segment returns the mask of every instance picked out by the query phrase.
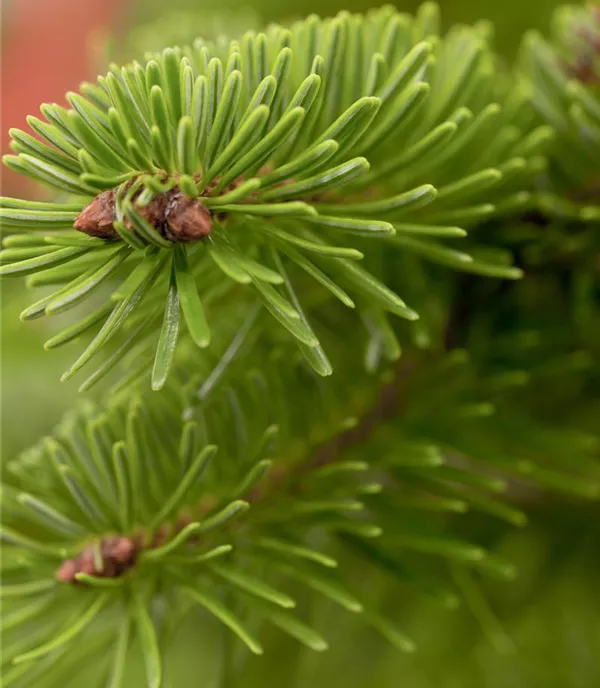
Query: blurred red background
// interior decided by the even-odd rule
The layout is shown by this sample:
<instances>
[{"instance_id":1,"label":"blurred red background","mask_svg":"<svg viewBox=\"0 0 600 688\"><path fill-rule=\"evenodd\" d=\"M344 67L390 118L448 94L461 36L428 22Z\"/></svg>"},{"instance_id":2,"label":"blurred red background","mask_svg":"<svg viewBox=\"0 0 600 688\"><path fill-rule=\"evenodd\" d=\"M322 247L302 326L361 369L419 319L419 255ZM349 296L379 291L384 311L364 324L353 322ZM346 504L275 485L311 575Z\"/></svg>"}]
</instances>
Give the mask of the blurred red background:
<instances>
[{"instance_id":1,"label":"blurred red background","mask_svg":"<svg viewBox=\"0 0 600 688\"><path fill-rule=\"evenodd\" d=\"M91 47L94 43L93 38L118 25L118 16L128 3L121 0L10 0L2 3L2 24L2 153L9 152L9 127L25 127L25 115L38 113L40 104L44 102L63 102L65 92L77 89L80 82L93 77L96 72ZM2 178L2 194L27 193L27 180L4 168Z\"/></svg>"}]
</instances>

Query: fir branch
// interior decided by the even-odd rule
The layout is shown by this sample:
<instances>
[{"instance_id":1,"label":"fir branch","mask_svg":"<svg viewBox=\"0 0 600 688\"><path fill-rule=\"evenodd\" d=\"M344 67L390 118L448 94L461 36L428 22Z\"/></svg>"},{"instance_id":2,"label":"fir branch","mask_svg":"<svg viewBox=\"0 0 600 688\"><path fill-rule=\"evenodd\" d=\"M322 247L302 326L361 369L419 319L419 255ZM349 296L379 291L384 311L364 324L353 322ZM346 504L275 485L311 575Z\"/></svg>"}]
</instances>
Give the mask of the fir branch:
<instances>
[{"instance_id":1,"label":"fir branch","mask_svg":"<svg viewBox=\"0 0 600 688\"><path fill-rule=\"evenodd\" d=\"M592 497L598 494L597 472L588 453L596 447L586 435L553 433L525 416L511 389L479 375L463 356L453 355L436 363L427 358L402 363L394 379L356 375L356 351L344 364L354 371L354 398L334 403L332 394L345 392L344 376L336 386L313 376L309 385L305 367L285 367L284 404L275 390L282 381L276 368L257 390L255 371L222 381L200 396L194 384L182 398L180 386L171 384L149 402L117 403L107 412L87 418L71 417L59 431L58 441L45 442L9 466L17 487L4 492L7 517L34 529L41 543L6 533L5 562L25 561L33 597L45 596L55 576L54 595L76 601L84 593L109 594L110 623L122 625L120 598L128 599L154 580L206 607L254 648L258 647L241 619L219 601L215 586L226 584L233 598L247 601L260 617L295 636L304 622L271 607L275 600L290 606L284 579L292 575L313 590L355 611L365 606L365 620L394 638L379 612L345 586L343 572L354 557L405 578L423 553L443 561L461 561L478 571L498 576L511 569L479 546L450 536L444 521L432 520L432 514L479 511L522 526L523 515L494 495L503 488L502 474ZM89 532L89 538L47 542L57 518L48 519L52 509ZM22 489L49 500L41 523L31 520L31 501L20 497ZM110 467L121 452L128 452L122 482ZM311 549L306 536L317 531L326 535L325 549ZM286 422L292 399L297 408L312 409L306 418ZM331 568L335 542L340 573L321 574L315 566ZM214 441L226 455L208 465ZM70 552L61 565L55 556L60 548ZM420 573L414 573L414 585L428 587ZM575 450L581 474L573 474ZM7 573L8 599L14 578ZM306 642L313 631L306 630L299 637ZM314 404L315 393L323 399L324 406ZM121 530L125 522L133 524L129 532ZM267 562L269 575L260 572ZM260 393L261 407L253 398Z\"/></svg>"},{"instance_id":2,"label":"fir branch","mask_svg":"<svg viewBox=\"0 0 600 688\"><path fill-rule=\"evenodd\" d=\"M191 609L203 608L254 653L263 653L262 627L269 623L314 651L328 644L297 602L317 595L359 616L401 651L416 647L362 588L353 590L351 571L375 571L453 606L458 599L453 582L496 639L500 631L473 585L470 572L509 580L515 569L455 526L474 512L523 527L527 517L514 503L514 483L594 500L600 495L596 435L559 423L545 389L569 406L568 389L586 356L564 355L572 343L498 324L524 293L526 323L539 322L528 289L482 287L478 277L519 279L509 232L494 247L481 244L482 224L519 214L540 203L536 188L547 172L544 153L558 131L549 174L559 165L579 184L588 172L555 152L581 141L579 129L596 116L592 86L552 72L552 49L535 38L528 41L534 104L547 123L538 122L525 88L510 85L489 46L486 26L455 27L441 37L437 7L427 2L413 19L388 7L362 15L341 14L247 33L239 40L198 41L110 71L68 98L70 107L46 106L28 123L44 142L16 129L6 165L62 191L64 202L48 203L3 199L3 275L28 275L28 284L57 287L24 311L23 320L58 314L101 294L105 303L46 342L49 349L91 332L92 338L64 379L106 354L81 387L87 389L119 367L122 372L99 408L80 405L54 432L8 465L3 486L3 582L6 683L59 685L111 654L111 686L123 685L134 646L142 652L148 685L162 685L171 647L159 606L169 604L169 623L178 624ZM596 216L555 195L548 206L587 221ZM546 365L530 364L531 337L544 341L534 352ZM439 266L468 273L457 289L452 274ZM447 244L465 237L463 251ZM560 321L564 303L553 303ZM564 96L578 101L565 110ZM409 321L402 328L389 315ZM467 344L471 355L452 347Z\"/></svg>"},{"instance_id":3,"label":"fir branch","mask_svg":"<svg viewBox=\"0 0 600 688\"><path fill-rule=\"evenodd\" d=\"M111 272L113 310L84 328L102 327L65 379L104 351L117 350L123 333L146 321L146 312L166 312L161 331L172 333L167 350L174 352L180 328L171 327L181 308L188 333L200 347L208 346L211 312L199 335L195 324L211 301L209 282L238 295L246 284L299 345L320 375L330 374L331 368L318 362L320 344L302 318L300 301L295 305L277 288L282 279L268 262L271 254L290 272L305 268L311 252L319 256L324 281L338 292L346 282L351 297L411 320L418 315L372 276L338 259L325 261L325 256L363 257L356 240L365 236L364 254L377 256L391 249L418 255L450 267L513 279L521 273L450 249L439 238L464 236L464 229L516 203L524 203L546 138L538 136L527 146L509 136L515 126L495 103L493 55L476 28L459 27L438 40L421 17L438 15L433 5L426 5L413 21L412 40L392 43L389 34L401 16L387 7L364 17L342 13L333 19L299 22L288 29L273 26L268 35L252 32L231 43L196 41L193 47L172 49L112 71L84 88L84 94L67 94L71 108L43 107L46 122L31 117L29 122L45 144L16 129L11 132L15 154L5 157L6 165L74 197L69 204L34 203L4 198L1 214L6 233L31 236L30 251L17 254L7 238L2 274L51 276L61 286L51 301L76 288L79 303L104 279L106 252L115 241L128 247L124 263ZM163 386L169 369L164 360L164 340L160 338L155 357L154 389ZM490 124L487 113L496 116L498 144L484 151L482 117ZM153 341L161 327L157 317L141 336ZM37 306L35 316L53 315L55 308ZM349 39L359 25L360 54ZM72 244L62 249L51 243L58 238ZM310 27L315 41L299 40ZM82 244L78 231L94 238ZM352 75L342 85L336 74ZM179 278L170 280L175 263Z\"/></svg>"}]
</instances>

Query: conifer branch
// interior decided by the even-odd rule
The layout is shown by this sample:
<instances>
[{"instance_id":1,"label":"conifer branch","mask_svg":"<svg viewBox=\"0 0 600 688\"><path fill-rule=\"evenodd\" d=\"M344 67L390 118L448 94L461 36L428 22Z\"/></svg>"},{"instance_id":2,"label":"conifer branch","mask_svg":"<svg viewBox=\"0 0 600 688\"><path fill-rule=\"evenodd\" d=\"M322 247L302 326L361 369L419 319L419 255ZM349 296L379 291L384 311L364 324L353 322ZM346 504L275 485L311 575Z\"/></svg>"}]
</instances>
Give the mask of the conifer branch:
<instances>
[{"instance_id":1,"label":"conifer branch","mask_svg":"<svg viewBox=\"0 0 600 688\"><path fill-rule=\"evenodd\" d=\"M416 646L365 589L353 589L351 571L375 571L453 606L462 595L498 637L499 630L476 589L474 574L511 579L515 568L456 525L476 513L522 527L527 520L507 488L515 483L585 499L599 498L598 435L568 420L589 369L594 341L569 326L582 320L552 269L518 286L531 249L506 220L528 213L575 219L591 234L594 207L574 197L595 178L595 78L577 61L564 61L555 72L557 50L537 36L527 38L517 80L503 70L489 44L488 26L456 27L442 34L437 6L426 2L414 18L387 7L358 16L347 12L246 33L235 41L199 40L117 68L68 97L70 108L42 105L43 119L28 118L33 133L11 130L14 151L6 165L57 190L56 203L2 198L3 276L27 276L28 285L54 288L22 312L22 320L50 317L81 305L88 313L45 343L50 349L87 336L85 347L63 379L95 364L81 385L83 392L104 380L106 391L95 406L83 402L47 437L9 463L3 481L3 618L5 685L60 685L110 655L111 687L125 686L125 668L139 648L149 686L162 686L172 645L158 608L167 604L170 624L177 626L191 609L204 609L254 654L263 654L263 627L270 624L312 650L326 650L327 641L299 603L318 595L363 619L402 652ZM549 292L560 329L546 330L540 302ZM558 18L562 28L589 16L565 10ZM573 273L582 267L581 252L575 252ZM586 151L576 162L571 150Z\"/></svg>"},{"instance_id":2,"label":"conifer branch","mask_svg":"<svg viewBox=\"0 0 600 688\"><path fill-rule=\"evenodd\" d=\"M363 17L342 13L332 20L310 20L264 34L252 32L226 46L197 40L191 48L168 49L146 62L115 68L80 94L68 94L70 108L43 106L44 121L31 117L28 124L46 143L16 129L11 132L16 155L5 156L6 165L73 197L66 203L42 203L3 198L2 220L7 233L1 273L6 276L30 275L30 284L58 284L60 289L23 311L23 320L56 314L84 301L111 279L112 291L104 290L107 309L81 320L76 333L96 333L63 379L68 379L106 350L109 368L115 365L125 335L148 323L134 338L155 338L166 299L180 303L166 310L154 362L153 389L159 389L168 377L182 324L201 349L211 344L210 312L220 307L220 300L250 288L299 346L319 374L330 375L331 367L294 291L295 273L306 272L346 303L363 302L413 322L419 315L373 273L354 264L365 256L365 264L389 251L412 253L448 267L505 278L519 278L520 270L449 248L444 240L467 235L464 230L484 219L528 206L530 181L538 173L543 137L526 148L508 137L514 125L495 100L492 54L479 30L460 26L439 41L437 11L426 5L402 40L391 41L404 20L388 7ZM351 38L357 30L363 44L363 62L357 65ZM498 145L483 150L482 144L492 127L499 128ZM73 338L68 331L49 340L51 348ZM351 83L339 83L337 75L358 69ZM300 40L308 30L315 33L313 43ZM288 281L273 263L292 273ZM253 63L257 50L265 61Z\"/></svg>"}]
</instances>

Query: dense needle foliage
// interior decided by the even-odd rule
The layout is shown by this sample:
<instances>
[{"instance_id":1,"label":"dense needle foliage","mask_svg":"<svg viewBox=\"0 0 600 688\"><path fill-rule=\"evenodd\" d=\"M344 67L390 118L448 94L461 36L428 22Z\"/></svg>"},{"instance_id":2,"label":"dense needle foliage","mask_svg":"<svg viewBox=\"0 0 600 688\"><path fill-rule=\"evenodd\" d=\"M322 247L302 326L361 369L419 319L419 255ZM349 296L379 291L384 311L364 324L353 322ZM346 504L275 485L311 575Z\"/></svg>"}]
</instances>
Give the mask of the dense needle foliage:
<instances>
[{"instance_id":1,"label":"dense needle foliage","mask_svg":"<svg viewBox=\"0 0 600 688\"><path fill-rule=\"evenodd\" d=\"M478 587L481 576L512 579L516 569L457 523L486 516L523 527L526 502L550 491L588 500L600 496L597 429L582 418L596 379L597 221L600 213L596 174L600 141L596 11L570 8L559 13L555 41L526 36L519 64L510 73L493 52L489 24L441 29L437 6L426 2L414 18L387 7L361 15L344 12L331 19L318 18L164 50L110 71L67 97L70 107L42 105L42 118L29 117L30 133L15 129L6 165L53 188L56 200L39 202L2 198L2 276L25 277L30 288L46 288L20 316L24 320L75 314L45 345L49 350L76 341L79 351L64 380L86 370L81 392L101 383L93 401L86 399L49 435L8 463L3 486L3 685L49 688L83 676L97 686L174 685L180 628L219 619L238 644L220 643L221 685L241 685L245 653L267 654L269 625L312 650L327 650L328 641L309 612L314 595L357 615L400 651L413 652L415 644L362 578L377 575L456 607L464 597L488 627L495 622ZM589 40L581 54L571 39L581 29ZM145 675L129 674L141 656Z\"/></svg>"}]
</instances>

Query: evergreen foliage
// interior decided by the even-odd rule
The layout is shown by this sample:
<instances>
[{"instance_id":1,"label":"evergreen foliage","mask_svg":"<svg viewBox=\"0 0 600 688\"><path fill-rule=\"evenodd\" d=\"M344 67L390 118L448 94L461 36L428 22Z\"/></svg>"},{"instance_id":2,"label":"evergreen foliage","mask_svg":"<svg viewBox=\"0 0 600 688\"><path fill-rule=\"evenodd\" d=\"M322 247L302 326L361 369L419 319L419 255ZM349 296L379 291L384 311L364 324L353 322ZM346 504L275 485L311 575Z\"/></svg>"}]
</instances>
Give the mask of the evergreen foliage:
<instances>
[{"instance_id":1,"label":"evergreen foliage","mask_svg":"<svg viewBox=\"0 0 600 688\"><path fill-rule=\"evenodd\" d=\"M109 72L68 97L70 108L42 105L43 119L28 118L35 135L12 129L14 155L5 156L5 164L53 188L54 202L2 198L2 276L26 276L28 287L51 287L20 315L24 321L68 312L78 314L44 345L51 349L83 338L83 349L63 379L87 369L82 392L104 382L93 402L87 398L47 437L8 463L3 480L3 685L51 687L67 684L177 686L181 628L211 628L211 616L228 630L218 649L219 686L238 685L249 653L269 655L269 626L310 650L325 651L329 643L310 611L317 596L362 619L401 652L413 652L417 645L364 578L384 577L395 591L416 591L452 608L464 599L499 646L506 641L478 586L483 577L513 580L515 563L488 549L473 524L488 518L525 526L527 502L548 491L583 500L600 497L597 427L583 416L595 407L597 334L590 324L597 300L597 267L581 247L598 246L593 223L600 209L593 196L600 115L595 79L581 74L570 41L582 9L559 12L557 47L529 35L514 75L494 55L488 23L441 30L437 6L427 2L413 18L387 6L360 16L344 12L326 21L315 16L292 24L162 51ZM566 243L564 219L577 222L585 239L566 271L578 290L565 289L538 224L544 221Z\"/></svg>"},{"instance_id":2,"label":"evergreen foliage","mask_svg":"<svg viewBox=\"0 0 600 688\"><path fill-rule=\"evenodd\" d=\"M597 92L600 82L600 70L598 58L600 47L600 12L597 5L584 6L566 6L556 13L554 21L554 40L549 42L535 33L526 38L523 50L525 73L531 83L532 102L540 117L559 133L552 155L551 184L548 195L542 197L541 204L557 216L596 222L600 216L600 208L597 200L598 182L596 166L600 149L600 100ZM560 193L559 197L554 196L555 191Z\"/></svg>"},{"instance_id":3,"label":"evergreen foliage","mask_svg":"<svg viewBox=\"0 0 600 688\"><path fill-rule=\"evenodd\" d=\"M216 309L238 284L251 286L250 291L298 342L310 364L323 376L331 373L329 361L304 314L286 270L301 269L352 308L373 310L384 323L388 312L413 321L419 315L375 276L355 263L358 258L375 263L384 251L412 252L442 265L493 276L516 277L521 274L501 260L486 260L446 244L479 220L527 206L529 195L525 189L543 162L538 155L547 137L547 129L535 130L536 141L523 152L512 134L517 122L528 127L527 101L515 102L507 115L496 102L493 56L485 44L485 27L459 27L439 41L437 11L427 5L413 22L387 9L362 18L344 14L328 22L311 19L287 29L273 26L268 34L249 33L228 45L197 42L191 50L168 49L143 67L138 63L111 72L81 94L69 94L72 111L52 105L41 108L48 122L29 117L30 126L61 153L14 129L11 134L17 155L4 158L8 166L82 199L77 202L47 204L5 199L2 214L5 230L16 234L5 241L3 275L31 275L30 284L60 284L60 289L23 311L23 320L61 313L84 300L113 275L121 275L122 287L104 304L46 344L51 349L100 324L97 334L64 377L74 375L127 326L138 338L156 335L157 304L167 302L154 363L152 387L159 390L167 377L180 327L179 303L188 335L201 349L210 345L211 327L204 308ZM492 127L500 127L495 146L485 148L482 144ZM354 75L351 83L338 79L346 71ZM89 237L74 234L72 224Z\"/></svg>"}]
</instances>

